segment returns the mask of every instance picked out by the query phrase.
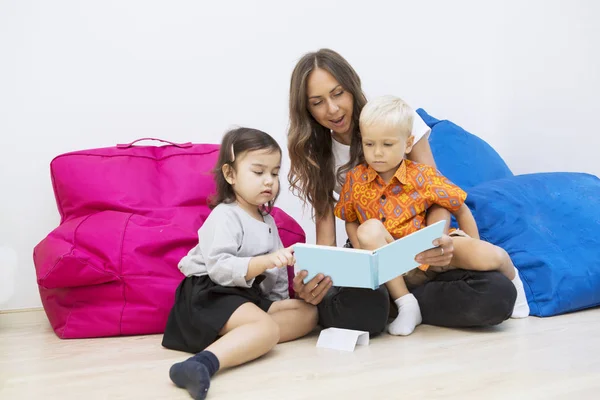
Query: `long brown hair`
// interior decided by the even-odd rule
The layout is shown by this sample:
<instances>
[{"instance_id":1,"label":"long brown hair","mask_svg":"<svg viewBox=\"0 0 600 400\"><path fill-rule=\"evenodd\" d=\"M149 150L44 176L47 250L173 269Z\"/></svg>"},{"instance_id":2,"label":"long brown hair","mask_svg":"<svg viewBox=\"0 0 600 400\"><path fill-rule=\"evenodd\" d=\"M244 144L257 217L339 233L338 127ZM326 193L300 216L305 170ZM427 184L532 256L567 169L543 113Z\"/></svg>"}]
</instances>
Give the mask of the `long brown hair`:
<instances>
[{"instance_id":1,"label":"long brown hair","mask_svg":"<svg viewBox=\"0 0 600 400\"><path fill-rule=\"evenodd\" d=\"M290 117L290 123L288 133L288 148L291 164L288 178L292 191L302 199L305 205L308 201L312 206L314 211L313 216L320 217L324 216L335 201L333 194L336 180L342 184L346 172L354 166L351 161L342 167L338 173L335 172L331 132L316 121L309 112L306 86L308 78L313 70L319 68L327 71L339 82L344 89L352 94L354 99L352 122L351 160L357 159L356 152L355 139L360 144L359 120L360 112L366 103L366 99L361 87L361 82L359 76L347 61L335 51L328 49L322 49L318 51L305 54L297 63L291 76L289 109Z\"/></svg>"},{"instance_id":2,"label":"long brown hair","mask_svg":"<svg viewBox=\"0 0 600 400\"><path fill-rule=\"evenodd\" d=\"M211 209L222 203L231 203L237 200L232 186L227 182L223 173L223 166L228 165L235 170L236 160L244 153L249 151L264 150L278 151L281 155L282 151L276 140L266 133L256 129L241 127L228 131L223 137L219 152L218 160L213 172L216 185L216 193L209 200L209 206ZM268 203L267 207L261 210L265 213L270 213L274 203L279 193L278 192L273 200Z\"/></svg>"}]
</instances>

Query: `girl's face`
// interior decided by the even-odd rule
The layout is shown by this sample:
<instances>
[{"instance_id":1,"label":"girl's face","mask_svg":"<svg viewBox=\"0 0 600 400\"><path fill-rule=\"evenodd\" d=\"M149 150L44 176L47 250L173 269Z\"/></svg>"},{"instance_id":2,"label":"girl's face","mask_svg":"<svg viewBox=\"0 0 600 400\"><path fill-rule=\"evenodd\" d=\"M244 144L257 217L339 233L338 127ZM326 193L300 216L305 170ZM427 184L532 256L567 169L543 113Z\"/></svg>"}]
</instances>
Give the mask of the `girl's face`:
<instances>
[{"instance_id":1,"label":"girl's face","mask_svg":"<svg viewBox=\"0 0 600 400\"><path fill-rule=\"evenodd\" d=\"M311 72L307 80L308 109L315 120L324 127L329 129L338 135L343 136L348 135L351 131L352 127L353 105L354 99L352 94L344 89L335 78L328 71L318 68Z\"/></svg>"},{"instance_id":2,"label":"girl's face","mask_svg":"<svg viewBox=\"0 0 600 400\"><path fill-rule=\"evenodd\" d=\"M234 164L234 168L230 168L228 164L223 167L223 172L227 181L233 188L239 205L253 215L257 212L257 208L275 199L279 190L279 173L281 162L281 154L278 150L268 149L262 150L248 151L237 155Z\"/></svg>"}]
</instances>

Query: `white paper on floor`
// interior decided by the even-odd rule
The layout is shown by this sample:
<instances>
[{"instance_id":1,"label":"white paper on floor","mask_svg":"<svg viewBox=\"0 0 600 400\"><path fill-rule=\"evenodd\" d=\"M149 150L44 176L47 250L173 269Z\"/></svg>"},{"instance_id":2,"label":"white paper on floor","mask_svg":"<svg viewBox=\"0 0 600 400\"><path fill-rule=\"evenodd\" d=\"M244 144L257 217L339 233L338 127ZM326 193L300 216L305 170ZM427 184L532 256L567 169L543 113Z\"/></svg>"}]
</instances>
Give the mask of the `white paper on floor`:
<instances>
[{"instance_id":1,"label":"white paper on floor","mask_svg":"<svg viewBox=\"0 0 600 400\"><path fill-rule=\"evenodd\" d=\"M317 347L333 349L345 351L354 351L356 345L369 345L369 333L365 331L352 330L337 328L329 328L321 331L317 343Z\"/></svg>"}]
</instances>

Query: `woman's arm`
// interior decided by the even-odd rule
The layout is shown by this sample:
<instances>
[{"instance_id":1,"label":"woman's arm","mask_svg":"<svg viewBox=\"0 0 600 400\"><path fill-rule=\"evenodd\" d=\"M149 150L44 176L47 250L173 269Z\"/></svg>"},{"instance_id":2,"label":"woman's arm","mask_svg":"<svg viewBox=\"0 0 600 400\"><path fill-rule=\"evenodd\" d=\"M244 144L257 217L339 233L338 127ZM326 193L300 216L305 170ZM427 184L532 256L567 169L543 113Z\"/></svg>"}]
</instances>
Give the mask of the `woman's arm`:
<instances>
[{"instance_id":1,"label":"woman's arm","mask_svg":"<svg viewBox=\"0 0 600 400\"><path fill-rule=\"evenodd\" d=\"M435 162L428 139L425 135L418 141L414 145L411 151L407 157L411 160L422 164L426 164L436 168Z\"/></svg>"},{"instance_id":2,"label":"woman's arm","mask_svg":"<svg viewBox=\"0 0 600 400\"><path fill-rule=\"evenodd\" d=\"M333 246L337 246L336 237L335 218L332 207L329 208L326 214L316 220L316 244L320 245Z\"/></svg>"},{"instance_id":3,"label":"woman's arm","mask_svg":"<svg viewBox=\"0 0 600 400\"><path fill-rule=\"evenodd\" d=\"M307 275L307 271L299 271L293 279L293 288L297 297L308 303L315 305L320 303L332 285L331 279L322 274L318 274L309 282L305 285L304 280ZM332 207L330 207L327 213L316 220L316 243L319 245L336 246L336 241L335 218Z\"/></svg>"},{"instance_id":4,"label":"woman's arm","mask_svg":"<svg viewBox=\"0 0 600 400\"><path fill-rule=\"evenodd\" d=\"M359 225L358 221L355 221L351 222L346 222L345 226L348 237L353 247L354 248L359 250L360 246L357 233Z\"/></svg>"},{"instance_id":5,"label":"woman's arm","mask_svg":"<svg viewBox=\"0 0 600 400\"><path fill-rule=\"evenodd\" d=\"M444 234L441 238L435 240L433 244L440 247L421 252L417 257L416 261L422 264L436 265L441 266L447 266L450 262L454 252L454 248L452 240L448 235ZM413 147L411 151L408 155L409 159L416 162L436 167L435 162L428 139L428 135L424 135ZM435 205L428 210L426 218L427 226L439 221L446 220L446 232L448 228L450 219L450 212L442 207Z\"/></svg>"},{"instance_id":6,"label":"woman's arm","mask_svg":"<svg viewBox=\"0 0 600 400\"><path fill-rule=\"evenodd\" d=\"M424 136L414 145L411 151L408 155L408 158L412 161L436 167L435 161L431 150L427 136ZM427 212L426 223L428 226L434 223L442 220L446 221L446 226L445 231L447 231L449 224L451 213L447 210L437 205L433 205Z\"/></svg>"},{"instance_id":7,"label":"woman's arm","mask_svg":"<svg viewBox=\"0 0 600 400\"><path fill-rule=\"evenodd\" d=\"M460 229L474 239L480 239L480 238L476 222L469 208L463 203L461 207L454 215L456 219Z\"/></svg>"}]
</instances>

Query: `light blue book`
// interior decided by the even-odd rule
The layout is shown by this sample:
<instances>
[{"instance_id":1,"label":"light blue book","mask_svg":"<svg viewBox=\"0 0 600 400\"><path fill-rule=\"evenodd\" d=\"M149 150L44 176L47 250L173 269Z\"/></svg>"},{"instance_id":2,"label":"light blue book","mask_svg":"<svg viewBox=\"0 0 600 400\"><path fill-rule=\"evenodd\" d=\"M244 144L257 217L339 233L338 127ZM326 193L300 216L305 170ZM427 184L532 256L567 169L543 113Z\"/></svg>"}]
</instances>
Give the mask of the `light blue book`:
<instances>
[{"instance_id":1,"label":"light blue book","mask_svg":"<svg viewBox=\"0 0 600 400\"><path fill-rule=\"evenodd\" d=\"M440 221L373 251L298 243L294 247L294 253L296 260L295 271L305 270L308 272L305 283L320 273L331 277L334 286L364 288L375 289L381 285L419 266L414 259L417 254L434 247L432 242L444 234L445 221Z\"/></svg>"}]
</instances>

